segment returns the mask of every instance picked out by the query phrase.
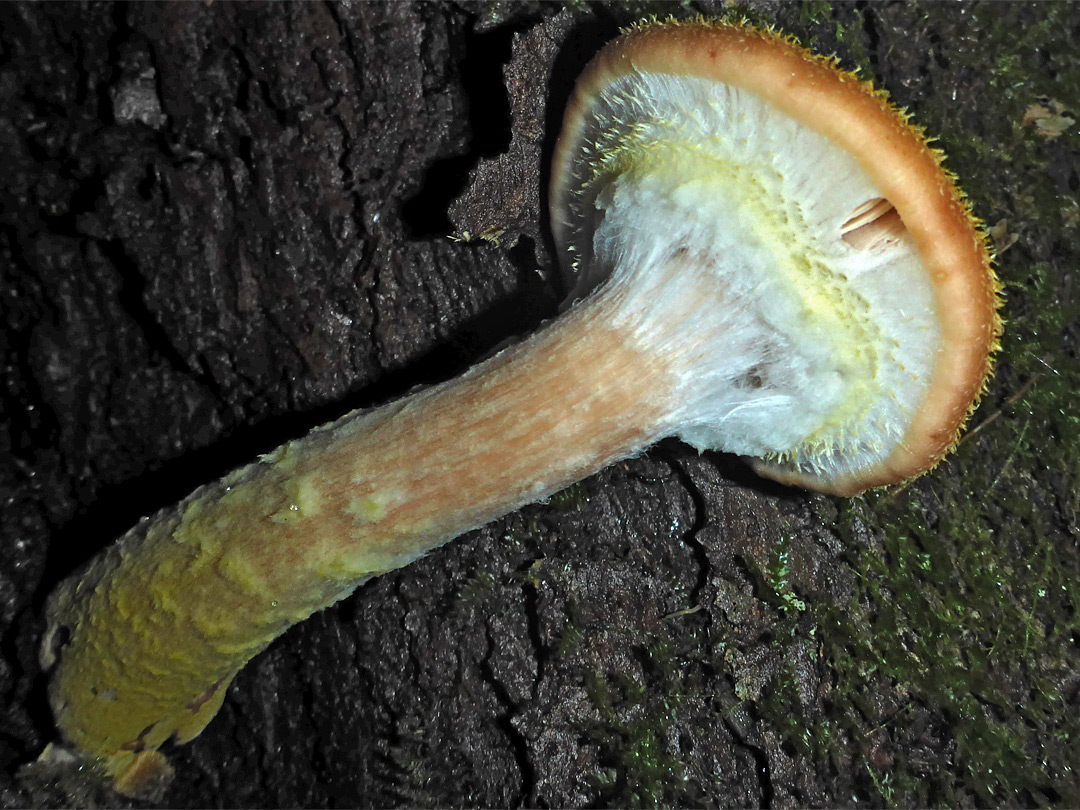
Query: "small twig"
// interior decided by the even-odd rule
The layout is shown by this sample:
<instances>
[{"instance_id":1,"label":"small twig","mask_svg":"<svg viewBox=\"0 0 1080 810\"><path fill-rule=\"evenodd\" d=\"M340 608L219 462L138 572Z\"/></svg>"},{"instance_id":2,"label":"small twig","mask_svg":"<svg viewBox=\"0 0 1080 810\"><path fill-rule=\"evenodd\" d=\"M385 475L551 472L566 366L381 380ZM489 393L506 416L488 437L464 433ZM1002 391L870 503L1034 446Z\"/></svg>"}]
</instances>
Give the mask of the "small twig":
<instances>
[{"instance_id":1,"label":"small twig","mask_svg":"<svg viewBox=\"0 0 1080 810\"><path fill-rule=\"evenodd\" d=\"M958 442L958 446L965 443L1001 416L1004 410L1014 404L1026 394L1034 386L1035 382L1039 379L1040 375L1034 375L1019 389L1012 395L993 413L973 428Z\"/></svg>"},{"instance_id":2,"label":"small twig","mask_svg":"<svg viewBox=\"0 0 1080 810\"><path fill-rule=\"evenodd\" d=\"M699 604L691 608L682 609L665 615L662 618L666 620L695 613L702 609L702 605Z\"/></svg>"},{"instance_id":3,"label":"small twig","mask_svg":"<svg viewBox=\"0 0 1080 810\"><path fill-rule=\"evenodd\" d=\"M993 490L999 482L1002 477L1010 468L1015 457L1017 451L1025 436L1030 423L1030 416L1025 422L1023 427L1008 457L997 475L991 484L986 490L987 494Z\"/></svg>"}]
</instances>

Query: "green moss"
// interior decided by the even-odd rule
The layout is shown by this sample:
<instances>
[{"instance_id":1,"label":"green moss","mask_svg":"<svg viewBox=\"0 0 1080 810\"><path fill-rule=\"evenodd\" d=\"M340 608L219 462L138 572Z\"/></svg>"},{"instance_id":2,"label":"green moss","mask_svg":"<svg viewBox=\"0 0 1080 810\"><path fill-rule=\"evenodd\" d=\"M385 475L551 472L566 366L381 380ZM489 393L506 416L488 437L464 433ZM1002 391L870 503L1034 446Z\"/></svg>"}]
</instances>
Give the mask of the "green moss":
<instances>
[{"instance_id":1,"label":"green moss","mask_svg":"<svg viewBox=\"0 0 1080 810\"><path fill-rule=\"evenodd\" d=\"M790 555L787 542L783 541L774 548L765 575L766 581L778 600L778 605L783 612L800 611L806 610L806 603L794 592L790 579Z\"/></svg>"},{"instance_id":2,"label":"green moss","mask_svg":"<svg viewBox=\"0 0 1080 810\"><path fill-rule=\"evenodd\" d=\"M491 571L481 570L473 575L463 584L454 601L456 610L463 610L478 604L492 591L496 583L496 576Z\"/></svg>"},{"instance_id":3,"label":"green moss","mask_svg":"<svg viewBox=\"0 0 1080 810\"><path fill-rule=\"evenodd\" d=\"M574 651L581 644L581 632L578 625L570 621L564 627L556 649L556 653L560 658L565 657Z\"/></svg>"},{"instance_id":4,"label":"green moss","mask_svg":"<svg viewBox=\"0 0 1080 810\"><path fill-rule=\"evenodd\" d=\"M584 481L580 481L567 487L550 496L545 503L560 512L578 512L589 502L590 494L589 485Z\"/></svg>"},{"instance_id":5,"label":"green moss","mask_svg":"<svg viewBox=\"0 0 1080 810\"><path fill-rule=\"evenodd\" d=\"M855 70L862 78L873 78L871 56L861 24L861 16L851 16L846 9L836 7L834 3L823 0L813 0L800 6L800 13L793 32L798 35L801 43L815 52L829 54L835 49L842 58L842 68Z\"/></svg>"},{"instance_id":6,"label":"green moss","mask_svg":"<svg viewBox=\"0 0 1080 810\"><path fill-rule=\"evenodd\" d=\"M719 14L706 16L735 24L740 24L744 21L755 28L766 29L775 24L775 19L752 6L735 3L724 8Z\"/></svg>"},{"instance_id":7,"label":"green moss","mask_svg":"<svg viewBox=\"0 0 1080 810\"><path fill-rule=\"evenodd\" d=\"M645 674L641 680L616 672L591 672L586 674L584 684L598 720L583 725L580 730L584 738L597 749L601 767L593 779L593 785L600 795L597 805L605 806L647 807L680 803L696 803L693 796L688 796L687 765L674 753L678 748L668 743L682 703L679 678L666 643L659 641L638 653L646 663Z\"/></svg>"},{"instance_id":8,"label":"green moss","mask_svg":"<svg viewBox=\"0 0 1080 810\"><path fill-rule=\"evenodd\" d=\"M828 728L810 729L806 723L802 703L798 687L798 676L793 667L789 664L755 702L757 709L775 723L787 741L791 742L801 754L822 757L828 756L829 749L826 744L831 739L824 733Z\"/></svg>"},{"instance_id":9,"label":"green moss","mask_svg":"<svg viewBox=\"0 0 1080 810\"><path fill-rule=\"evenodd\" d=\"M829 0L810 0L799 5L799 25L804 28L811 26L828 26L833 23L834 15L834 3Z\"/></svg>"},{"instance_id":10,"label":"green moss","mask_svg":"<svg viewBox=\"0 0 1080 810\"><path fill-rule=\"evenodd\" d=\"M1061 796L1068 786L1052 787L1053 773L1039 771L1025 749L1038 742L1039 732L1062 719L1063 705L1037 672L1030 659L1033 619L1039 596L1053 588L1050 566L1014 565L1013 552L986 524L971 501L956 504L937 529L925 528L925 513L914 497L902 505L882 502L876 511L865 502L853 502L847 517L851 528L873 521L885 529L884 555L879 549L860 547L854 529L847 537L857 551L854 563L861 576L860 587L847 603L823 609L824 643L831 666L842 678L834 718L855 734L865 721L888 722L895 707L856 698L878 694L891 683L942 715L957 740L956 762L961 772L941 772L936 780L908 781L916 792L896 798L899 804L928 804L935 796L952 805L957 799L954 776L986 802L1017 801L1021 795ZM1033 537L1025 559L1051 550ZM1016 694L1010 686L1020 680L1036 687L1035 693ZM1056 773L1067 778L1067 766Z\"/></svg>"},{"instance_id":11,"label":"green moss","mask_svg":"<svg viewBox=\"0 0 1080 810\"><path fill-rule=\"evenodd\" d=\"M547 531L538 518L535 512L527 511L520 514L525 519L520 521L516 520L510 522L504 535L503 542L515 546L523 546L529 548L541 548Z\"/></svg>"}]
</instances>

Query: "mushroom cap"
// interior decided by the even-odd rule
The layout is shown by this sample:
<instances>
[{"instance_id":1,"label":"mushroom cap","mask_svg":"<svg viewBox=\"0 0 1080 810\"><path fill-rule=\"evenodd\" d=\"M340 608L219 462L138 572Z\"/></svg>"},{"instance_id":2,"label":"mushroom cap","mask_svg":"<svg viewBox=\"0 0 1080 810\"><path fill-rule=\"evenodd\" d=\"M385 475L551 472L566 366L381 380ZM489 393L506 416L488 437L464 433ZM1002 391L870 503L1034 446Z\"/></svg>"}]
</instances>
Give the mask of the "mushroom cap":
<instances>
[{"instance_id":1,"label":"mushroom cap","mask_svg":"<svg viewBox=\"0 0 1080 810\"><path fill-rule=\"evenodd\" d=\"M577 296L600 284L604 268L593 267L591 256L603 170L598 168L597 116L607 115L632 128L618 116L645 104L623 103L617 116L605 95L620 86L627 95L644 92L637 82L696 82L721 87L735 99L751 98L828 140L852 157L878 194L851 200L850 215L834 238L848 244L841 252L874 254L883 244L904 242L931 299L926 316L940 333L922 360L927 373L916 402L905 408L902 423L887 447L866 458L822 464L779 450L751 460L758 473L782 482L843 495L904 480L930 470L955 444L960 430L984 390L1002 326L998 315L1000 288L992 270L985 236L935 148L881 92L835 65L835 60L816 56L785 36L740 25L699 20L639 24L605 47L587 67L570 99L554 157L549 199L553 234L564 268L575 276ZM717 141L745 134L725 125L708 134ZM727 111L725 122L737 120Z\"/></svg>"}]
</instances>

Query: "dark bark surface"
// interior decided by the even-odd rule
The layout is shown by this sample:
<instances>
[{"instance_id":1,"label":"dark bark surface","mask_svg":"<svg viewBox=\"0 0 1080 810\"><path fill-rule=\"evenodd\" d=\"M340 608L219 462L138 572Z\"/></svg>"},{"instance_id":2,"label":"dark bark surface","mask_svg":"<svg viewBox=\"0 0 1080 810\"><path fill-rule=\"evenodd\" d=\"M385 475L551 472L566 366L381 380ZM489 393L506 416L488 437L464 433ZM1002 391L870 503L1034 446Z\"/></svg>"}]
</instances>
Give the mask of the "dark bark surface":
<instances>
[{"instance_id":1,"label":"dark bark surface","mask_svg":"<svg viewBox=\"0 0 1080 810\"><path fill-rule=\"evenodd\" d=\"M736 460L667 442L362 587L354 596L289 631L239 674L217 719L191 744L167 751L178 775L164 802L173 806L432 806L1037 804L1077 802L1079 669L1076 415L1069 409L1079 382L1075 292L1080 90L1076 9L1068 6L756 6L753 12L869 73L937 134L999 245L1011 320L997 378L975 422L990 421L953 461L908 489L847 501L782 489L754 479ZM563 287L546 237L544 182L563 103L586 60L636 14L627 8L400 3L360 4L0 4L0 361L0 803L124 803L75 781L15 776L55 735L36 658L43 602L54 586L141 517L346 409L380 402L451 375L555 313Z\"/></svg>"}]
</instances>

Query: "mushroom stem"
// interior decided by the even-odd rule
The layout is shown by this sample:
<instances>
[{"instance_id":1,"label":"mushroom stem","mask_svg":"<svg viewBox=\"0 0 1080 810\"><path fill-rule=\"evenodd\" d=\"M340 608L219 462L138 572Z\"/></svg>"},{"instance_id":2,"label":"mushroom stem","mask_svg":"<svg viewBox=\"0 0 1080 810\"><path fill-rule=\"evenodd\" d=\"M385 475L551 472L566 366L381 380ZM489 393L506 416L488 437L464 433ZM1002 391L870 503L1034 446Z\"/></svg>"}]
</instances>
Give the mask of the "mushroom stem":
<instances>
[{"instance_id":1,"label":"mushroom stem","mask_svg":"<svg viewBox=\"0 0 1080 810\"><path fill-rule=\"evenodd\" d=\"M171 737L183 743L198 734L220 707L227 685L246 662L292 624L346 596L370 576L405 565L461 533L546 496L670 434L682 354L696 352L697 339L678 335L692 321L710 304L690 279L674 280L661 303L620 275L529 339L494 356L457 379L369 412L356 412L280 448L136 526L85 571L63 583L50 600L42 664L54 666L49 695L60 731L80 752L102 758L123 792L142 793L139 785L168 767L155 749Z\"/></svg>"}]
</instances>

